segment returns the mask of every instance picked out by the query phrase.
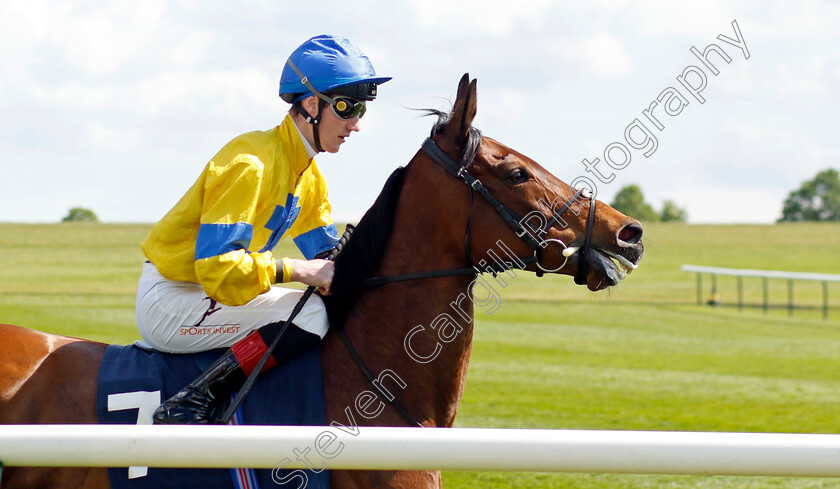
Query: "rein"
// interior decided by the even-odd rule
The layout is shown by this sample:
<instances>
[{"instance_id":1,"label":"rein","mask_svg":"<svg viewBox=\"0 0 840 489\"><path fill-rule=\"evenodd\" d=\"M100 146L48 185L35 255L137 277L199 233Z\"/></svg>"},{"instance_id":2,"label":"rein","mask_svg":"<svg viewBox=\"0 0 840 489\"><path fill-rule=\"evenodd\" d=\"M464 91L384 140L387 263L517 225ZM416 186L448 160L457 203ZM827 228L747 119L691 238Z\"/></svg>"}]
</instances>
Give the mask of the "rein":
<instances>
[{"instance_id":1,"label":"rein","mask_svg":"<svg viewBox=\"0 0 840 489\"><path fill-rule=\"evenodd\" d=\"M484 185L446 154L430 137L422 143L422 148L432 159L449 173L466 183L470 190L470 208L467 219L465 238L465 256L469 267L409 273L397 275L372 277L362 281L361 287L372 287L397 282L430 278L465 275L474 275L483 271L473 265L470 246L471 220L474 193L481 195L512 229L518 237L527 243L534 251L534 255L518 259L519 263L496 261L483 272L501 273L514 268L523 269L532 264L538 265L537 276L542 276L544 272L554 272L560 270L566 262L556 269L550 270L543 268L541 262L543 249L547 246L547 241L554 241L566 246L562 241L554 239L539 241L530 234L521 221L514 217L514 212L495 198ZM401 416L412 426L423 427L388 391L381 388L380 384L361 358L343 327L339 333L344 343L359 369L368 381ZM594 193L590 197L586 232L584 244L580 250L581 256L578 272L574 279L576 284L585 284L589 268L589 255L591 247L592 226L594 222L595 204ZM545 235L577 198L583 194L584 190L579 188L545 224L537 233L538 237Z\"/></svg>"}]
</instances>

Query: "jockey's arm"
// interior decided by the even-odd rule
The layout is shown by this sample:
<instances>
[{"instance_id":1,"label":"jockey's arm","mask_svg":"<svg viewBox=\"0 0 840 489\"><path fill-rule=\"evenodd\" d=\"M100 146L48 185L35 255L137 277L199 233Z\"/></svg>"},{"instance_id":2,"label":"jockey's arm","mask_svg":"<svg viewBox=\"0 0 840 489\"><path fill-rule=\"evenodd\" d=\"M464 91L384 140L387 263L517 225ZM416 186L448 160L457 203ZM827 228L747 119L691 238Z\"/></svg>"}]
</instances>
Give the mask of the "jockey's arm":
<instances>
[{"instance_id":1,"label":"jockey's arm","mask_svg":"<svg viewBox=\"0 0 840 489\"><path fill-rule=\"evenodd\" d=\"M322 259L304 260L287 258L288 262L291 267L291 272L290 281L303 283L310 286L318 287L320 293L325 295L329 293L329 288L332 281L335 267L334 262Z\"/></svg>"}]
</instances>

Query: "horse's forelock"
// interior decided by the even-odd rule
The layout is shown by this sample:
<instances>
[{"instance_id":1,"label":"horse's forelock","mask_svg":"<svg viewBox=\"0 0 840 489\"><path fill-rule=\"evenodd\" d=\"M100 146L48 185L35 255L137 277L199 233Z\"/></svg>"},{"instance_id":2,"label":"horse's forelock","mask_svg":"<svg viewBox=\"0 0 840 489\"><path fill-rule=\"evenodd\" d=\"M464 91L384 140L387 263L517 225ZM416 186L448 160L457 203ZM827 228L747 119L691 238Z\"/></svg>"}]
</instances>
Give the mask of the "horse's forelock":
<instances>
[{"instance_id":1,"label":"horse's forelock","mask_svg":"<svg viewBox=\"0 0 840 489\"><path fill-rule=\"evenodd\" d=\"M470 127L466 141L462 149L459 161L459 167L466 168L474 159L481 143L481 131L474 127ZM417 109L423 112L425 116L436 116L437 120L433 125L430 134L431 137L442 133L449 123L452 116L452 112L445 112L435 109Z\"/></svg>"}]
</instances>

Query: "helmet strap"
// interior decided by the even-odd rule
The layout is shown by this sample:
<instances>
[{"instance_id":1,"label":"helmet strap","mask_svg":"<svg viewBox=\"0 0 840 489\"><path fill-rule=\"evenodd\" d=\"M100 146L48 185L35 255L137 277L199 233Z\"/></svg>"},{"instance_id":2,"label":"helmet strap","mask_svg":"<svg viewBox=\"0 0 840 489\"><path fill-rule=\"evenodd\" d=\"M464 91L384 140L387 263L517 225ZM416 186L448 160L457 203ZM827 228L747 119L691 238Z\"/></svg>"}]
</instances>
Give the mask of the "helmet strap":
<instances>
[{"instance_id":1,"label":"helmet strap","mask_svg":"<svg viewBox=\"0 0 840 489\"><path fill-rule=\"evenodd\" d=\"M319 130L319 126L325 105L324 101L319 99L318 108L318 114L313 118L303 106L302 101L298 101L294 105L298 112L304 117L305 121L313 126L313 136L315 148L319 153L324 151L320 143Z\"/></svg>"}]
</instances>

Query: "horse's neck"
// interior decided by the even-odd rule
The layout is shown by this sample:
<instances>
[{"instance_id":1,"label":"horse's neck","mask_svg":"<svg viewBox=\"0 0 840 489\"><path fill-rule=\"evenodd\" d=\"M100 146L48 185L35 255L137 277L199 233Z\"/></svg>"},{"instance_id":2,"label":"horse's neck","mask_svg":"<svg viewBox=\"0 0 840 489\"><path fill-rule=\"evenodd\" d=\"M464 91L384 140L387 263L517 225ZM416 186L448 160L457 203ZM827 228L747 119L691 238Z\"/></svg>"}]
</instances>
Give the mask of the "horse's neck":
<instances>
[{"instance_id":1,"label":"horse's neck","mask_svg":"<svg viewBox=\"0 0 840 489\"><path fill-rule=\"evenodd\" d=\"M453 423L464 385L472 340L473 305L465 293L473 277L465 276L424 279L390 284L371 291L363 297L348 321L348 332L359 338L363 358L375 364L374 373L386 369L393 371L406 385L403 389L392 382L388 387L415 418L422 422L439 426L449 426ZM466 201L467 192L456 184L447 186L424 181L409 174L401 195L389 244L384 253L380 273L386 275L464 267L463 235L468 211L453 212L453 202Z\"/></svg>"}]
</instances>

